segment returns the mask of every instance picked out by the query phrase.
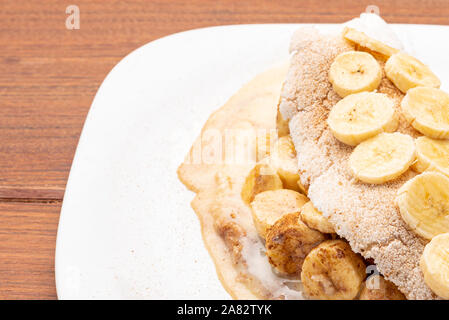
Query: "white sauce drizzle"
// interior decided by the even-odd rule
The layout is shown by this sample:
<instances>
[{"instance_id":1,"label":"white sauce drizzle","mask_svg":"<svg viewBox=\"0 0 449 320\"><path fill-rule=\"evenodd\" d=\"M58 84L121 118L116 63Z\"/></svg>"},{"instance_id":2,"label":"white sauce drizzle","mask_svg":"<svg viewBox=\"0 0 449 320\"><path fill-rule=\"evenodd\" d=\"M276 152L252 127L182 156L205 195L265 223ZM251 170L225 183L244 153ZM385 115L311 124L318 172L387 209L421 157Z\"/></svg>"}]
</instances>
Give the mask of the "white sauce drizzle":
<instances>
[{"instance_id":1,"label":"white sauce drizzle","mask_svg":"<svg viewBox=\"0 0 449 320\"><path fill-rule=\"evenodd\" d=\"M248 267L248 272L262 283L263 286L272 293L274 297L278 297L282 296L287 300L303 300L305 299L302 292L298 290L291 289L292 285L301 289L300 280L294 280L282 278L276 275L273 271L266 255L265 254L265 247L260 239L256 239L258 240L247 238L242 239L242 255L246 262Z\"/></svg>"}]
</instances>

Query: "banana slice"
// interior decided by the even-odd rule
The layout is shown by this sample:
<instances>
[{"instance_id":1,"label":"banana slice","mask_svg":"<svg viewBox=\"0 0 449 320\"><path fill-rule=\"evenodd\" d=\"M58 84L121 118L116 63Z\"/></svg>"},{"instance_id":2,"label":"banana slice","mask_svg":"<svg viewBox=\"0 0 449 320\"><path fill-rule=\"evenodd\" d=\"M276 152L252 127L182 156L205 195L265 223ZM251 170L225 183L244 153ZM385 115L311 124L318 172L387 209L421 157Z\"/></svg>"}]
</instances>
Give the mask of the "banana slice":
<instances>
[{"instance_id":1,"label":"banana slice","mask_svg":"<svg viewBox=\"0 0 449 320\"><path fill-rule=\"evenodd\" d=\"M398 191L396 201L403 219L414 232L426 239L430 239L439 234L449 232L449 178L437 172L424 172L405 183Z\"/></svg>"},{"instance_id":2,"label":"banana slice","mask_svg":"<svg viewBox=\"0 0 449 320\"><path fill-rule=\"evenodd\" d=\"M373 56L366 52L354 51L348 51L337 56L330 67L329 76L329 80L332 84L335 92L342 97L344 97L350 94L366 91L373 91L379 86L382 78L382 71L380 65Z\"/></svg>"},{"instance_id":3,"label":"banana slice","mask_svg":"<svg viewBox=\"0 0 449 320\"><path fill-rule=\"evenodd\" d=\"M299 179L298 168L296 153L293 142L290 136L288 135L279 138L276 142L270 156L269 162L272 167L276 170L283 183L284 188L304 192L300 188L298 184Z\"/></svg>"},{"instance_id":4,"label":"banana slice","mask_svg":"<svg viewBox=\"0 0 449 320\"><path fill-rule=\"evenodd\" d=\"M340 141L349 145L354 146L365 140L374 136L382 132L392 132L397 129L399 121L394 109L395 104L393 100L384 94L368 92L364 92L350 95L339 101L332 109L327 120L329 128L335 137Z\"/></svg>"},{"instance_id":5,"label":"banana slice","mask_svg":"<svg viewBox=\"0 0 449 320\"><path fill-rule=\"evenodd\" d=\"M304 194L307 195L308 193L308 191L306 187L302 184L301 179L299 179L297 183L298 185L299 190Z\"/></svg>"},{"instance_id":6,"label":"banana slice","mask_svg":"<svg viewBox=\"0 0 449 320\"><path fill-rule=\"evenodd\" d=\"M425 171L437 171L449 176L449 140L436 140L423 136L415 140L417 160L412 167L415 171L421 173Z\"/></svg>"},{"instance_id":7,"label":"banana slice","mask_svg":"<svg viewBox=\"0 0 449 320\"><path fill-rule=\"evenodd\" d=\"M269 261L276 270L282 274L297 275L301 273L303 261L306 256L317 244L326 239L325 235L306 226L301 220L299 212L286 214L278 220L269 230L266 237L266 242L267 254Z\"/></svg>"},{"instance_id":8,"label":"banana slice","mask_svg":"<svg viewBox=\"0 0 449 320\"><path fill-rule=\"evenodd\" d=\"M269 156L273 147L274 143L278 138L277 131L275 130L258 130L256 136L256 161L261 162Z\"/></svg>"},{"instance_id":9,"label":"banana slice","mask_svg":"<svg viewBox=\"0 0 449 320\"><path fill-rule=\"evenodd\" d=\"M259 163L251 170L247 177L242 188L241 195L242 199L248 204L253 201L255 196L260 193L264 191L282 189L283 187L281 180L274 169L267 164L263 163Z\"/></svg>"},{"instance_id":10,"label":"banana slice","mask_svg":"<svg viewBox=\"0 0 449 320\"><path fill-rule=\"evenodd\" d=\"M398 177L408 169L415 159L415 147L413 138L410 136L395 132L397 133L382 133L371 139L364 141L355 148L349 158L349 165L353 175L363 182L378 184L392 180Z\"/></svg>"},{"instance_id":11,"label":"banana slice","mask_svg":"<svg viewBox=\"0 0 449 320\"><path fill-rule=\"evenodd\" d=\"M429 137L436 139L449 139L449 94L437 88L423 87L416 87L408 91L401 103L401 108L406 119L416 130Z\"/></svg>"},{"instance_id":12,"label":"banana slice","mask_svg":"<svg viewBox=\"0 0 449 320\"><path fill-rule=\"evenodd\" d=\"M371 276L365 281L363 285L360 293L359 300L406 300L406 298L392 282L385 280L383 276L377 274Z\"/></svg>"},{"instance_id":13,"label":"banana slice","mask_svg":"<svg viewBox=\"0 0 449 320\"><path fill-rule=\"evenodd\" d=\"M432 87L439 88L441 84L440 80L436 76L425 64L413 57L402 52L400 52L391 56L385 64L385 70L387 78L393 82L396 87L404 93L405 93L410 89L419 86Z\"/></svg>"},{"instance_id":14,"label":"banana slice","mask_svg":"<svg viewBox=\"0 0 449 320\"><path fill-rule=\"evenodd\" d=\"M449 232L435 237L426 245L420 262L420 266L423 273L425 282L435 294L445 299L449 299Z\"/></svg>"},{"instance_id":15,"label":"banana slice","mask_svg":"<svg viewBox=\"0 0 449 320\"><path fill-rule=\"evenodd\" d=\"M265 239L268 229L280 218L285 214L293 212L298 212L301 208L308 200L304 195L292 190L280 189L281 190L267 191L263 192L256 195L253 202L250 204L252 211L253 220L257 231L261 238Z\"/></svg>"},{"instance_id":16,"label":"banana slice","mask_svg":"<svg viewBox=\"0 0 449 320\"><path fill-rule=\"evenodd\" d=\"M362 258L353 252L348 244L341 240L329 240L322 243L311 251L305 259L302 268L301 279L305 292L311 299L330 300L349 300L355 298L366 275L366 268Z\"/></svg>"},{"instance_id":17,"label":"banana slice","mask_svg":"<svg viewBox=\"0 0 449 320\"><path fill-rule=\"evenodd\" d=\"M323 216L321 212L316 209L311 201L310 201L302 206L301 211L301 218L303 222L307 224L311 228L317 230L323 233L335 233L333 226L328 220L327 218Z\"/></svg>"},{"instance_id":18,"label":"banana slice","mask_svg":"<svg viewBox=\"0 0 449 320\"><path fill-rule=\"evenodd\" d=\"M356 44L362 47L381 54L384 56L388 57L400 51L398 49L391 47L382 42L368 36L364 33L353 28L345 27L343 31L343 37L347 40Z\"/></svg>"}]
</instances>

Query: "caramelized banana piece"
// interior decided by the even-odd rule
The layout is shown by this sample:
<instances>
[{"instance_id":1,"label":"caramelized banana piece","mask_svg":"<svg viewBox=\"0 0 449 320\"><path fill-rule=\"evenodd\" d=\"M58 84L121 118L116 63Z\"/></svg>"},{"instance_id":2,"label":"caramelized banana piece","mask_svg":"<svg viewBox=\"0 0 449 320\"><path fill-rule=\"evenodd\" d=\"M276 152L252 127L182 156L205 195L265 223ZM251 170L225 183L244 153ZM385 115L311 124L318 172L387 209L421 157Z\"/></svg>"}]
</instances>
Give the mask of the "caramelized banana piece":
<instances>
[{"instance_id":1,"label":"caramelized banana piece","mask_svg":"<svg viewBox=\"0 0 449 320\"><path fill-rule=\"evenodd\" d=\"M330 300L350 300L356 298L362 283L365 278L366 267L361 257L354 253L346 242L341 240L329 240L322 243L311 251L307 256L302 267L301 279L305 292L311 299Z\"/></svg>"},{"instance_id":2,"label":"caramelized banana piece","mask_svg":"<svg viewBox=\"0 0 449 320\"><path fill-rule=\"evenodd\" d=\"M293 190L298 192L302 191L298 183L299 179L298 168L296 153L293 142L290 136L286 135L278 139L275 144L272 152L268 160L270 164L276 171L281 179L283 183L284 188Z\"/></svg>"},{"instance_id":3,"label":"caramelized banana piece","mask_svg":"<svg viewBox=\"0 0 449 320\"><path fill-rule=\"evenodd\" d=\"M265 191L272 190L282 189L283 186L280 178L273 168L272 168L267 164L259 163L252 169L248 175L242 188L241 195L242 199L248 204L253 201L255 196L260 193Z\"/></svg>"},{"instance_id":4,"label":"caramelized banana piece","mask_svg":"<svg viewBox=\"0 0 449 320\"><path fill-rule=\"evenodd\" d=\"M358 300L406 300L406 298L392 282L385 280L383 276L377 274L371 276L363 283L360 295Z\"/></svg>"},{"instance_id":5,"label":"caramelized banana piece","mask_svg":"<svg viewBox=\"0 0 449 320\"><path fill-rule=\"evenodd\" d=\"M281 190L267 191L263 192L257 195L251 205L253 220L257 231L262 239L265 239L268 229L279 219L285 214L299 211L301 208L308 200L305 196L295 191L284 189L279 189Z\"/></svg>"},{"instance_id":6,"label":"caramelized banana piece","mask_svg":"<svg viewBox=\"0 0 449 320\"><path fill-rule=\"evenodd\" d=\"M279 110L279 106L278 108L276 120L276 125L279 137L285 136L289 134L289 131L288 120L285 120Z\"/></svg>"},{"instance_id":7,"label":"caramelized banana piece","mask_svg":"<svg viewBox=\"0 0 449 320\"><path fill-rule=\"evenodd\" d=\"M267 234L266 241L267 255L271 264L276 270L282 274L293 275L300 275L304 259L306 256L317 244L326 239L325 235L308 227L301 220L299 212L286 214L278 220L269 230Z\"/></svg>"},{"instance_id":8,"label":"caramelized banana piece","mask_svg":"<svg viewBox=\"0 0 449 320\"><path fill-rule=\"evenodd\" d=\"M306 223L309 227L324 233L335 233L333 226L328 220L327 218L323 216L321 212L316 209L311 201L308 201L301 209L301 215L302 221Z\"/></svg>"}]
</instances>

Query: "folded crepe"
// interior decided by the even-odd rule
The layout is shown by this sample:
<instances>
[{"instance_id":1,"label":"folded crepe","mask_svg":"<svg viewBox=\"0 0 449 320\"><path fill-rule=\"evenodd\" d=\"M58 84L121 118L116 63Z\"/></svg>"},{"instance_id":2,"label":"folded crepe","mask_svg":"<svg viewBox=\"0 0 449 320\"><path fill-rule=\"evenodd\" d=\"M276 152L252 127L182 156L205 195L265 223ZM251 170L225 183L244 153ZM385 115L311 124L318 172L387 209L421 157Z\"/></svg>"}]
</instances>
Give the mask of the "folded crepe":
<instances>
[{"instance_id":1,"label":"folded crepe","mask_svg":"<svg viewBox=\"0 0 449 320\"><path fill-rule=\"evenodd\" d=\"M329 130L326 120L331 109L341 98L335 93L328 79L329 68L337 55L346 51L355 50L355 46L343 39L342 35L324 35L309 27L297 31L292 38L290 50L292 54L289 70L282 90L278 117L288 125L297 153L301 183L308 189L308 196L315 206L333 225L338 235L347 239L353 250L368 259L373 259L379 272L396 285L410 299L433 299L438 298L425 283L419 264L426 242L409 230L395 204L395 198L399 187L417 174L410 170L395 180L380 185L366 184L354 179L349 169L348 160L353 148L338 141ZM399 108L403 95L385 76L383 69L383 77L377 92L386 94L395 101L395 107ZM404 118L400 118L398 132L409 134L413 137L419 136L418 132L408 125ZM385 63L381 57L376 57L382 67Z\"/></svg>"}]
</instances>

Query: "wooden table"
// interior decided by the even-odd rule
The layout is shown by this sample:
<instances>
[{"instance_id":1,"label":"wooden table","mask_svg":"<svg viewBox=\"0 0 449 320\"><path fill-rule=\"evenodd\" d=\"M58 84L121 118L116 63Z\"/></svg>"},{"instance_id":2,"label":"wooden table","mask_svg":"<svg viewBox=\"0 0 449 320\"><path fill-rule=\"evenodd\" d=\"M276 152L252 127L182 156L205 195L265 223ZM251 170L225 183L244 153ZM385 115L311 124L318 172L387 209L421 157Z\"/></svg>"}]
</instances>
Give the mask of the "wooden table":
<instances>
[{"instance_id":1,"label":"wooden table","mask_svg":"<svg viewBox=\"0 0 449 320\"><path fill-rule=\"evenodd\" d=\"M400 1L384 0L370 1L255 0L248 1L240 0L224 1L188 0L113 1L75 0L66 2L58 0L35 1L0 0L0 248L0 299L56 299L54 276L54 251L59 214L67 178L83 123L95 93L106 75L116 63L132 50L150 41L179 31L215 25L259 23L343 22L361 13L370 4L376 4L387 22L449 24L449 0L410 0ZM80 10L80 30L66 30L66 6L76 4Z\"/></svg>"}]
</instances>

